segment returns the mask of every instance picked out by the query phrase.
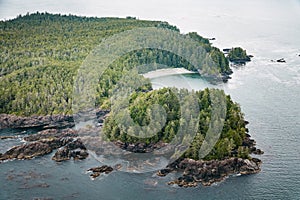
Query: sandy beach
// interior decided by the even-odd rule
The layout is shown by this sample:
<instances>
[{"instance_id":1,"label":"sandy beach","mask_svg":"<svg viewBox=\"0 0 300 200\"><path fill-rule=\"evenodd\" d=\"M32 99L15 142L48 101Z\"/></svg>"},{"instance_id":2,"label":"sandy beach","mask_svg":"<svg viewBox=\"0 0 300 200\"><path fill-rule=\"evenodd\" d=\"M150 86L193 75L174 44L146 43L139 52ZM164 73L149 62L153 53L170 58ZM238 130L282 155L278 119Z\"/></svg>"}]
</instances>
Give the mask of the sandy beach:
<instances>
[{"instance_id":1,"label":"sandy beach","mask_svg":"<svg viewBox=\"0 0 300 200\"><path fill-rule=\"evenodd\" d=\"M161 69L153 71L143 74L142 75L146 78L154 78L163 76L179 74L190 74L195 73L197 72L193 72L183 68L169 68L165 69Z\"/></svg>"}]
</instances>

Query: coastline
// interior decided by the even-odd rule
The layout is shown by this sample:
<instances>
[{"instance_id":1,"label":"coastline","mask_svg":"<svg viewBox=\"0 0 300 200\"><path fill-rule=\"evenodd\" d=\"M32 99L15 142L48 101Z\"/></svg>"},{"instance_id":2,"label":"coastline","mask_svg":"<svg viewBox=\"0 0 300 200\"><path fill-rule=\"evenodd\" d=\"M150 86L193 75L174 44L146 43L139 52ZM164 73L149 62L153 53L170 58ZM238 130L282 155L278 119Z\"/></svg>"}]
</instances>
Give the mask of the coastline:
<instances>
[{"instance_id":1,"label":"coastline","mask_svg":"<svg viewBox=\"0 0 300 200\"><path fill-rule=\"evenodd\" d=\"M225 73L221 73L219 76L215 75L202 74L201 70L197 71L199 72L191 71L190 71L184 68L168 68L164 69L160 69L153 71L148 72L144 74L140 74L144 76L144 78L148 78L151 79L160 77L172 75L189 74L201 74L199 75L205 78L209 81L213 83L221 81L222 82L226 83L231 78L230 75L234 72L230 71Z\"/></svg>"},{"instance_id":2,"label":"coastline","mask_svg":"<svg viewBox=\"0 0 300 200\"><path fill-rule=\"evenodd\" d=\"M12 147L8 151L0 153L0 164L8 160L19 159L17 160L31 159L49 154L56 151L52 159L57 162L63 162L71 159L78 160L85 160L89 155L89 151L85 146L78 134L78 130L71 129L74 125L73 117L69 115L19 117L14 115L0 114L0 130L8 128L20 129L39 128L38 132L29 136L24 137L24 144ZM207 161L201 160L195 160L187 158L181 158L170 164L165 168L158 171L156 175L159 177L163 177L173 172L179 172L183 174L176 179L167 183L168 185L172 185L176 184L180 187L195 187L200 183L204 186L209 186L214 183L222 181L231 175L238 174L244 175L253 174L260 172L262 160L255 158L244 158L231 157L220 160L211 160ZM136 144L133 149L126 148L133 145L119 144L114 144L124 150L143 153L142 149L147 149L151 151L161 146L153 145L146 148L144 144ZM255 154L259 155L265 153L255 147L256 143L248 133L243 142L243 146L248 147L251 154ZM97 121L102 124L109 112L106 110L97 111ZM11 138L3 136L1 139L5 140ZM108 165L109 172L114 170ZM97 177L100 173L90 175ZM27 123L32 122L32 127ZM84 132L88 131L83 129Z\"/></svg>"},{"instance_id":3,"label":"coastline","mask_svg":"<svg viewBox=\"0 0 300 200\"><path fill-rule=\"evenodd\" d=\"M187 158L179 160L167 166L168 167L157 172L157 176L163 177L173 172L180 172L181 174L178 178L174 180L167 183L169 185L177 185L180 187L196 187L200 183L204 186L210 186L215 183L220 182L224 180L229 176L238 174L241 175L247 175L259 173L261 170L261 165L262 161L258 158L254 158L244 159L235 157L231 157L220 160L211 160L207 161L203 160L195 160Z\"/></svg>"},{"instance_id":4,"label":"coastline","mask_svg":"<svg viewBox=\"0 0 300 200\"><path fill-rule=\"evenodd\" d=\"M44 115L46 116L39 115L29 116L31 117L23 116L19 116L11 114L0 114L0 130L9 128L16 129L23 129L34 128L42 130L45 129L59 129L70 128L74 126L74 120L72 115L62 115L64 114L56 115Z\"/></svg>"}]
</instances>

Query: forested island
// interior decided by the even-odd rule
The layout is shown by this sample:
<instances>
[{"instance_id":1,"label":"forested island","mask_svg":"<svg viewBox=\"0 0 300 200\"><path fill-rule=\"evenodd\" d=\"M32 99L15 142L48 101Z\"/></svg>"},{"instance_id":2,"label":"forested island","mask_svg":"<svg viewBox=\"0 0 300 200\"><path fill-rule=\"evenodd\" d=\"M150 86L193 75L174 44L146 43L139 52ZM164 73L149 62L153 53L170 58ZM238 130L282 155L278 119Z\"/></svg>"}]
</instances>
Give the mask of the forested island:
<instances>
[{"instance_id":1,"label":"forested island","mask_svg":"<svg viewBox=\"0 0 300 200\"><path fill-rule=\"evenodd\" d=\"M0 67L0 129L13 128L23 129L34 128L40 131L35 134L25 136L23 145L13 147L6 152L0 153L0 161L15 159L29 159L51 153L53 150L57 150L52 159L58 162L73 159L85 159L89 154L89 150L79 136L78 130L73 130L74 124L72 105L72 95L75 75L82 63L91 51L104 39L118 33L140 27L155 27L179 32L178 28L166 22L139 20L133 17L121 18L107 18L85 17L44 13L36 13L17 17L16 19L0 22ZM111 64L100 79L97 87L95 107L98 119L107 138L121 149L137 153L150 152L167 144L175 137L181 125L188 122L184 122L176 96L183 96L191 93L197 100L200 111L198 118L196 134L187 150L177 160L158 172L158 176L164 176L173 171L184 171L183 175L169 184L176 184L180 186L196 186L199 181L204 185L209 185L214 182L222 180L227 176L235 173L248 174L260 172L261 160L251 157L252 153L259 154L263 152L255 147L255 141L251 139L246 127L247 123L239 105L233 101L229 95L225 95L223 91L214 89L206 89L202 91L190 92L184 89L168 88L153 90L150 80L138 74L149 72L140 67L136 78L142 80L146 83L131 94L129 110L131 118L141 126L149 124L148 108L153 104L159 104L165 109L167 117L166 122L158 134L149 138L138 138L130 136L126 129L120 129L114 118L119 114L110 110L110 96L117 82L134 66L142 66L149 63L155 63L168 66L172 68L182 68L199 72L190 62L171 52L158 49L141 49L127 54ZM199 151L210 125L212 108L212 103L210 98L215 92L226 96L226 115L220 137L209 154L203 158L199 158ZM227 57L207 39L193 32L182 36L193 39L195 43L205 49L215 66L223 81L227 81L232 71L229 65L230 61L249 59L243 49L232 49ZM120 166L92 169L97 173L110 172ZM9 138L2 135L1 139Z\"/></svg>"},{"instance_id":2,"label":"forested island","mask_svg":"<svg viewBox=\"0 0 300 200\"><path fill-rule=\"evenodd\" d=\"M246 64L244 63L249 62L251 61L251 57L254 57L251 55L247 55L247 54L246 50L245 50L240 47L233 47L235 48L227 49L226 48L226 52L228 52L228 53L227 57L229 61L235 64Z\"/></svg>"}]
</instances>

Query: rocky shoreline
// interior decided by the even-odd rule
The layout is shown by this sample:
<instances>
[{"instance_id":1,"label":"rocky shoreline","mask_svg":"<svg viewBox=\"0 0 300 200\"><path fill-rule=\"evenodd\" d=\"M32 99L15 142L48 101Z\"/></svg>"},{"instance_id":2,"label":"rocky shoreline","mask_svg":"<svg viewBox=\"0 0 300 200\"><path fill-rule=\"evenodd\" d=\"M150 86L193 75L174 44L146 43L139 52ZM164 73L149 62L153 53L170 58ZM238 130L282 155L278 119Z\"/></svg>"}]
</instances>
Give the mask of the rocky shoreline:
<instances>
[{"instance_id":1,"label":"rocky shoreline","mask_svg":"<svg viewBox=\"0 0 300 200\"><path fill-rule=\"evenodd\" d=\"M163 177L167 175L172 172L181 172L183 176L181 176L175 180L169 182L168 185L177 185L180 187L196 187L200 183L204 186L209 186L217 182L223 181L227 177L231 175L238 174L243 175L254 174L260 172L261 168L262 161L257 158L246 158L230 157L222 160L195 160L187 158L181 158L170 164L164 169L158 171L157 176ZM248 133L243 142L242 146L248 147L250 154L261 155L265 153L262 150L255 147L256 143ZM247 124L250 122L246 121L244 122Z\"/></svg>"},{"instance_id":2,"label":"rocky shoreline","mask_svg":"<svg viewBox=\"0 0 300 200\"><path fill-rule=\"evenodd\" d=\"M228 82L229 79L231 79L231 74L232 76L233 72L231 69L229 71L221 73L222 74L215 74L215 75L204 73L200 70L197 71L197 73L198 73L204 78L208 80L209 82L214 83L224 82L224 83Z\"/></svg>"},{"instance_id":3,"label":"rocky shoreline","mask_svg":"<svg viewBox=\"0 0 300 200\"><path fill-rule=\"evenodd\" d=\"M37 128L44 129L59 129L70 128L74 126L74 120L72 115L56 115L38 116L34 116L28 117L18 116L10 114L0 114L0 129L4 129L8 128L17 129Z\"/></svg>"},{"instance_id":4,"label":"rocky shoreline","mask_svg":"<svg viewBox=\"0 0 300 200\"><path fill-rule=\"evenodd\" d=\"M181 176L175 180L168 182L168 185L173 185L175 184L181 187L195 187L200 183L204 186L209 186L214 183L222 181L230 175L237 174L245 175L258 173L260 170L261 162L262 161L256 158L246 159L239 158L233 157L235 158L229 158L222 160L210 160L210 161L187 159L189 158L179 160L173 163L166 168L161 170L157 172L157 175L162 177L174 171L178 172L182 172Z\"/></svg>"},{"instance_id":5,"label":"rocky shoreline","mask_svg":"<svg viewBox=\"0 0 300 200\"><path fill-rule=\"evenodd\" d=\"M0 129L12 128L21 129L38 128L43 129L36 133L24 137L24 144L12 147L4 153L0 153L0 165L2 161L16 159L31 159L35 157L42 156L49 154L56 150L52 158L55 162L60 162L72 159L77 160L81 160L85 159L89 156L89 152L79 136L79 131L67 127L75 126L72 116L65 116L61 115L53 116L47 116L19 117L12 115L0 114ZM213 160L207 161L201 160L183 159L179 159L157 172L157 176L163 177L173 172L179 172L183 174L175 180L168 183L170 186L175 184L181 187L194 187L201 183L204 187L223 180L228 176L234 174L240 174L242 175L258 173L262 162L256 158L243 159L235 157L231 157L223 160ZM119 146L120 150L124 150L136 153L144 153L149 152L162 147L166 144L162 143L147 145L142 143L136 144L128 144L117 141L113 145ZM103 173L108 174L114 170L118 170L121 166L115 166L113 167L104 165L99 167L89 169L92 173L90 176L94 179ZM243 142L243 146L248 147L251 154L263 154L263 151L255 147L256 143L248 133ZM102 124L109 111L97 111L97 119L98 123ZM1 136L1 139L13 139L17 136Z\"/></svg>"}]
</instances>

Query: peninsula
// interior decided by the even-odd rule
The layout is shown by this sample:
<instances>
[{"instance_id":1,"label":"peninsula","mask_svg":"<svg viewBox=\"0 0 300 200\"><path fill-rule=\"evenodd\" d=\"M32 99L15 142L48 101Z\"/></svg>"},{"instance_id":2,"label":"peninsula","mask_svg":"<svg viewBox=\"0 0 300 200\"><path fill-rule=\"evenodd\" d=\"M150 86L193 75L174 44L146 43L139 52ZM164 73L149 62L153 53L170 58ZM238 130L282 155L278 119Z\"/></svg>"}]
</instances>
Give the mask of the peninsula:
<instances>
[{"instance_id":1,"label":"peninsula","mask_svg":"<svg viewBox=\"0 0 300 200\"><path fill-rule=\"evenodd\" d=\"M72 108L72 95L74 79L81 64L93 49L104 39L119 33L141 27L154 27L171 30L179 33L179 29L166 22L139 20L133 17L121 18L107 18L85 17L44 13L36 13L17 17L16 19L0 22L1 43L0 48L0 130L9 129L35 129L36 133L22 136L24 140L24 144L12 147L8 151L0 153L0 162L15 159L30 159L55 152L52 159L58 162L69 160L83 160L88 157L91 150L86 146L77 130L72 129L75 125ZM227 176L233 174L252 174L260 171L261 160L252 158L250 154L259 154L264 153L255 147L255 141L251 139L246 126L248 122L244 119L240 106L221 90L209 89L193 92L184 89L168 88L153 90L150 80L141 75L160 68L147 69L143 68L138 68L137 80L142 80L145 84L131 94L129 108L130 116L137 125L144 126L148 125L150 121L148 108L155 103L161 105L166 111L166 123L155 136L148 138L137 138L128 133L129 129L121 129L116 122L117 113L110 110L110 98L117 82L121 80L122 75L130 72L133 66L141 66L145 64L154 63L172 68L178 68L182 71L192 73L201 71L204 78L212 73L209 68L204 69L207 63L203 63L203 69L197 69L185 59L169 51L147 48L130 52L112 63L104 73L97 86L95 107L99 126L104 132L108 140L123 150L136 153L146 153L162 147L173 140L182 124L192 122L195 118L184 121L184 112L180 111L181 104L176 96L192 95L196 98L199 109L199 115L195 117L197 125L196 134L189 147L178 159L161 170L157 172L157 176L164 176L175 171L183 171L182 176L168 183L186 187L195 186L199 183L210 185L215 182L223 180ZM209 154L202 158L199 152L211 122L212 104L211 98L215 92L225 97L226 116L222 118L224 125L219 138ZM212 46L209 40L193 32L181 36L191 39L205 50L209 59L216 65L214 70L221 75L222 81L226 82L232 72L229 65L231 59L241 59L236 57L240 50L233 50L228 59L218 48ZM92 168L94 178L102 173L117 170L120 166L106 167ZM13 139L13 136L1 136L1 139ZM246 60L243 49L240 55ZM88 130L80 129L88 135Z\"/></svg>"}]
</instances>

